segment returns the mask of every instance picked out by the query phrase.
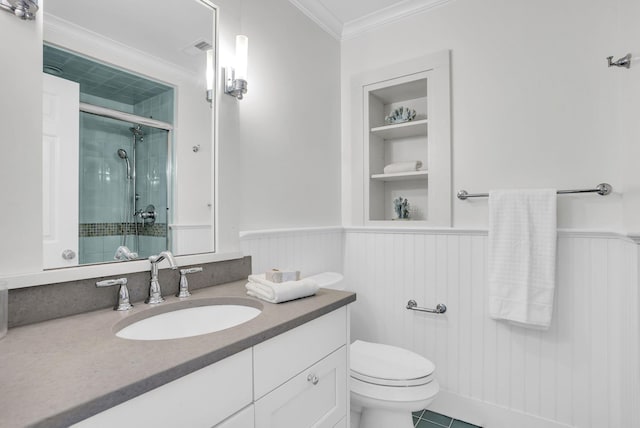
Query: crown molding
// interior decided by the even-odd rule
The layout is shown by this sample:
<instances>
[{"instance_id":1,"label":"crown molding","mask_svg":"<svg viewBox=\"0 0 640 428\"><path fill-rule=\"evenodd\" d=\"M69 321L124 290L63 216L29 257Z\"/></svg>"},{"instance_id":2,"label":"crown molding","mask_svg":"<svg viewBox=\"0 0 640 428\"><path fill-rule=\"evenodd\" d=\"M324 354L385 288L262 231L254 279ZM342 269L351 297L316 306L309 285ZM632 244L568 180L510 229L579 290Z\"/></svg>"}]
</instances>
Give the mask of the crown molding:
<instances>
[{"instance_id":1,"label":"crown molding","mask_svg":"<svg viewBox=\"0 0 640 428\"><path fill-rule=\"evenodd\" d=\"M325 31L340 42L343 29L343 23L339 20L322 4L317 0L288 0L297 8L317 24Z\"/></svg>"},{"instance_id":2,"label":"crown molding","mask_svg":"<svg viewBox=\"0 0 640 428\"><path fill-rule=\"evenodd\" d=\"M363 33L393 22L403 19L409 16L427 11L446 4L453 0L405 0L394 5L379 10L366 15L362 17L345 23L342 30L342 40L353 38Z\"/></svg>"},{"instance_id":3,"label":"crown molding","mask_svg":"<svg viewBox=\"0 0 640 428\"><path fill-rule=\"evenodd\" d=\"M337 18L318 0L288 0L295 6L324 30L339 41L356 37L361 34L392 22L398 21L414 14L421 13L448 3L453 0L405 0L393 5L371 13L359 18L343 23Z\"/></svg>"}]
</instances>

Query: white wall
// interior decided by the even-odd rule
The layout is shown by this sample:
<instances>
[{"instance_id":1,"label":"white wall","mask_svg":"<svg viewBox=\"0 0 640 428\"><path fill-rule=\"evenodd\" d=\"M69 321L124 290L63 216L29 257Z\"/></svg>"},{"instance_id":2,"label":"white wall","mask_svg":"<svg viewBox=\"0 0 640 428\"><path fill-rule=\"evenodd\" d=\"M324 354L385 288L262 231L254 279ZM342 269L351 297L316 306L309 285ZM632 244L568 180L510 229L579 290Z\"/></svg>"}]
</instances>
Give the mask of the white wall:
<instances>
[{"instance_id":1,"label":"white wall","mask_svg":"<svg viewBox=\"0 0 640 428\"><path fill-rule=\"evenodd\" d=\"M0 57L2 61L2 77L0 83L0 143L4 152L0 159L0 199L2 206L0 213L0 229L3 243L0 247L0 276L41 269L42 263L42 82L41 78L42 62L42 23L40 13L35 22L24 22L8 13L0 11L0 39L7 41L0 44Z\"/></svg>"},{"instance_id":2,"label":"white wall","mask_svg":"<svg viewBox=\"0 0 640 428\"><path fill-rule=\"evenodd\" d=\"M323 272L343 272L343 229L339 227L321 227L319 228L310 228L277 230L246 232L241 235L240 244L244 253L252 256L252 273L259 274L275 268L300 270L302 278Z\"/></svg>"},{"instance_id":3,"label":"white wall","mask_svg":"<svg viewBox=\"0 0 640 428\"><path fill-rule=\"evenodd\" d=\"M619 124L620 138L624 145L625 189L624 199L625 207L624 214L625 227L631 233L640 235L640 185L640 169L637 164L640 159L640 101L640 47L638 43L640 39L640 28L637 24L637 18L640 14L640 2L633 0L620 0L621 7L619 23L615 30L620 34L620 39L614 46L616 52L608 55L617 55L616 59L630 52L635 58L630 69L622 69L616 70L619 77L617 89L620 97L619 118Z\"/></svg>"},{"instance_id":4,"label":"white wall","mask_svg":"<svg viewBox=\"0 0 640 428\"><path fill-rule=\"evenodd\" d=\"M354 106L349 104L353 75L444 49L452 50L452 116L453 188L482 193L495 188L522 187L549 187L563 189L592 187L601 182L609 182L617 192L624 190L623 169L623 145L620 140L618 87L621 77L620 70L607 69L605 56L623 54L632 48L630 39L621 44L617 25L624 11L619 10L619 1L599 0L558 2L550 0L531 2L523 0L455 0L428 12L416 15L342 42L342 106L344 158L343 217L345 224L362 224L362 150L359 124L350 122ZM559 227L619 230L623 228L621 197L619 193L604 198L596 195L564 196L559 199ZM455 227L485 227L487 223L487 200L458 201L452 194Z\"/></svg>"},{"instance_id":5,"label":"white wall","mask_svg":"<svg viewBox=\"0 0 640 428\"><path fill-rule=\"evenodd\" d=\"M236 210L241 230L306 226L340 225L340 62L339 43L314 24L287 0L242 0L242 32L249 37L249 71L248 92L245 99L239 102L241 175L241 203Z\"/></svg>"}]
</instances>

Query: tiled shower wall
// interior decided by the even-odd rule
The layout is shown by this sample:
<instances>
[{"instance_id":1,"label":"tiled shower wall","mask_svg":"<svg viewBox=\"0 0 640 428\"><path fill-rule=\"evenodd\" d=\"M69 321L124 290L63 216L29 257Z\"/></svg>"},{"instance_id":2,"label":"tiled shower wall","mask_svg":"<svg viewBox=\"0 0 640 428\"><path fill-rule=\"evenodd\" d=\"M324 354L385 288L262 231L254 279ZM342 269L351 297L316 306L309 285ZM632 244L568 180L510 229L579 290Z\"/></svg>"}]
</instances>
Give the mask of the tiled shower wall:
<instances>
[{"instance_id":1,"label":"tiled shower wall","mask_svg":"<svg viewBox=\"0 0 640 428\"><path fill-rule=\"evenodd\" d=\"M123 228L128 229L127 244L133 250L134 231L123 222L132 220L124 217L123 207L127 182L125 162L116 155L119 148L125 149L132 160L133 148L133 137L128 123L83 113L81 117L80 138L82 143L80 147L81 166L80 175L80 263L94 263L113 259L116 249L120 245ZM167 248L166 238L167 234L167 194L166 189L167 131L145 129L144 141L138 144L137 160L138 192L141 196L139 206L143 208L150 204L155 205L159 216L155 226L142 228L139 253L143 257L154 254ZM134 105L125 104L90 95L82 94L82 101L126 112L134 112L138 115L172 123L173 113L173 92L169 91Z\"/></svg>"},{"instance_id":2,"label":"tiled shower wall","mask_svg":"<svg viewBox=\"0 0 640 428\"><path fill-rule=\"evenodd\" d=\"M491 320L486 311L486 231L428 230L411 231L359 228L352 228L342 232L330 228L327 232L249 233L242 238L243 249L253 257L254 273L274 265L294 267L309 265L315 271L340 269L336 254L343 255L341 270L345 273L347 289L357 292L358 297L352 308L352 338L383 342L411 349L431 359L436 365L442 393L431 409L490 428L513 427L574 427L587 428L640 426L640 385L638 254L636 243L614 234L560 232L558 242L557 286L552 327L547 331L530 330ZM449 309L444 316L409 311L404 308L409 299L415 299L420 306L433 306L444 302Z\"/></svg>"}]
</instances>

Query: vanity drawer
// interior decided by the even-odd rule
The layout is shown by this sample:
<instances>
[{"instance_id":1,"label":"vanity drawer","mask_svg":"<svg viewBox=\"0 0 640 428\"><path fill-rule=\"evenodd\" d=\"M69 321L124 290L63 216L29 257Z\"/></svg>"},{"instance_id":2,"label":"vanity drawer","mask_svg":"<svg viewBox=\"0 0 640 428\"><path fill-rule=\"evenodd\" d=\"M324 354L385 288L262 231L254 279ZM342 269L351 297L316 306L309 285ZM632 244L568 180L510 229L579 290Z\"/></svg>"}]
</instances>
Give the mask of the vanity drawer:
<instances>
[{"instance_id":1,"label":"vanity drawer","mask_svg":"<svg viewBox=\"0 0 640 428\"><path fill-rule=\"evenodd\" d=\"M294 329L254 346L254 399L256 400L273 390L345 344L347 339L347 307L342 307Z\"/></svg>"},{"instance_id":2,"label":"vanity drawer","mask_svg":"<svg viewBox=\"0 0 640 428\"><path fill-rule=\"evenodd\" d=\"M80 422L73 426L77 428L110 427L163 427L172 428L181 426L190 428L203 427L209 428L225 419L244 407L252 404L252 353L250 348L148 392Z\"/></svg>"},{"instance_id":3,"label":"vanity drawer","mask_svg":"<svg viewBox=\"0 0 640 428\"><path fill-rule=\"evenodd\" d=\"M339 425L341 421L345 419L348 399L346 357L346 345L321 360L263 397L255 403L255 428L295 428L303 425L316 428L332 428Z\"/></svg>"}]
</instances>

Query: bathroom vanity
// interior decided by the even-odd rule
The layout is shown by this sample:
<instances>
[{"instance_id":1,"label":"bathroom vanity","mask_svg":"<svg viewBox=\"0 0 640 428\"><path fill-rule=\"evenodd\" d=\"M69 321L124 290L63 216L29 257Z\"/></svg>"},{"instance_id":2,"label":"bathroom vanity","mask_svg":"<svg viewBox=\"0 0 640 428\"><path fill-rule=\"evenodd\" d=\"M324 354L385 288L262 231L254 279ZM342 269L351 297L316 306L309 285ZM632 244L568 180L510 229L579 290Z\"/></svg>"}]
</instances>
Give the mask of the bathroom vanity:
<instances>
[{"instance_id":1,"label":"bathroom vanity","mask_svg":"<svg viewBox=\"0 0 640 428\"><path fill-rule=\"evenodd\" d=\"M0 425L4 427L34 426L59 427L135 426L172 427L176 426L240 428L297 426L296 421L313 419L320 427L346 427L349 395L347 379L349 331L348 304L355 301L355 294L321 288L315 296L276 305L254 300L263 311L257 317L238 326L213 333L180 339L145 341L121 339L114 334L129 319L140 319L151 313L170 310L174 306L217 299L247 299L243 281L198 290L190 299L181 302L173 296L154 308L140 303L128 312L102 310L12 329L0 343L0 382L4 390L0 414Z\"/></svg>"}]
</instances>

